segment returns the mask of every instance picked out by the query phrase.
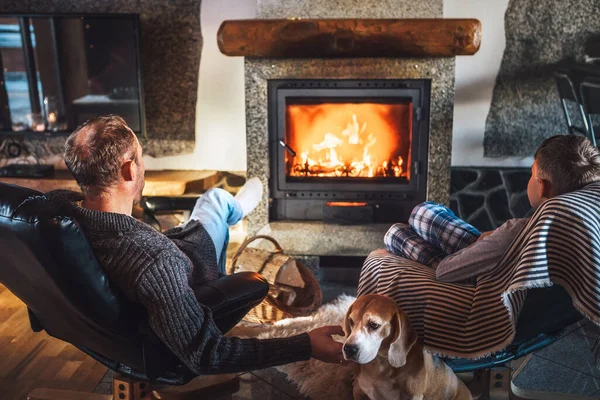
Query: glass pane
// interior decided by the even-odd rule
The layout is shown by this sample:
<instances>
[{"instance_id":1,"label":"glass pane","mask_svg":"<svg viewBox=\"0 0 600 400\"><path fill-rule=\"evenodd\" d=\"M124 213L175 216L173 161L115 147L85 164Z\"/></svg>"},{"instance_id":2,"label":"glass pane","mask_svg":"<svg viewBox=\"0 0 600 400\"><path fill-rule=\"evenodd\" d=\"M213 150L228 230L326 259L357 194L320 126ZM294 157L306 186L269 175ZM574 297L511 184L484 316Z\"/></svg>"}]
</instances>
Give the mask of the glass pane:
<instances>
[{"instance_id":1,"label":"glass pane","mask_svg":"<svg viewBox=\"0 0 600 400\"><path fill-rule=\"evenodd\" d=\"M29 128L27 116L31 113L31 105L29 97L29 87L26 72L22 39L17 18L0 18L0 54L2 58L4 78L5 79L13 130L20 130Z\"/></svg>"},{"instance_id":2,"label":"glass pane","mask_svg":"<svg viewBox=\"0 0 600 400\"><path fill-rule=\"evenodd\" d=\"M71 132L88 119L105 114L116 114L122 116L135 133L142 133L141 91L138 82L139 66L138 61L137 20L131 16L31 17L24 15L20 16L0 18L0 49L13 130ZM22 40L20 25L21 17L28 21L31 40ZM32 84L36 86L36 98L32 105L29 92ZM29 83L27 71L31 71L31 78Z\"/></svg>"},{"instance_id":3,"label":"glass pane","mask_svg":"<svg viewBox=\"0 0 600 400\"><path fill-rule=\"evenodd\" d=\"M137 58L136 39L133 19L111 19L95 17L86 17L83 21L83 38L85 47L87 88L83 96L73 99L72 105L74 116L78 124L95 115L113 113L121 115L135 132L140 131L141 127L139 109L139 92L137 76Z\"/></svg>"},{"instance_id":4,"label":"glass pane","mask_svg":"<svg viewBox=\"0 0 600 400\"><path fill-rule=\"evenodd\" d=\"M404 179L410 182L410 162L412 123L412 103L348 102L324 102L315 104L286 104L286 144L293 150L286 153L286 167L288 177L316 178Z\"/></svg>"}]
</instances>

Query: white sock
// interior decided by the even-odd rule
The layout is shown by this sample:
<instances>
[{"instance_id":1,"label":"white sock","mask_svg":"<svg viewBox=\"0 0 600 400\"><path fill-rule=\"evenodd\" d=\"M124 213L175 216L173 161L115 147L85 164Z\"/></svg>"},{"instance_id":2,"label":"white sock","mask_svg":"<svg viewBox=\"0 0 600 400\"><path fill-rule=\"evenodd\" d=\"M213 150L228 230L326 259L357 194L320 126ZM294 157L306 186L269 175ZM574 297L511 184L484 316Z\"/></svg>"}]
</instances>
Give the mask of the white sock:
<instances>
[{"instance_id":1,"label":"white sock","mask_svg":"<svg viewBox=\"0 0 600 400\"><path fill-rule=\"evenodd\" d=\"M243 211L244 217L254 210L262 198L263 194L263 186L259 178L253 177L247 181L236 195L235 198L240 205Z\"/></svg>"}]
</instances>

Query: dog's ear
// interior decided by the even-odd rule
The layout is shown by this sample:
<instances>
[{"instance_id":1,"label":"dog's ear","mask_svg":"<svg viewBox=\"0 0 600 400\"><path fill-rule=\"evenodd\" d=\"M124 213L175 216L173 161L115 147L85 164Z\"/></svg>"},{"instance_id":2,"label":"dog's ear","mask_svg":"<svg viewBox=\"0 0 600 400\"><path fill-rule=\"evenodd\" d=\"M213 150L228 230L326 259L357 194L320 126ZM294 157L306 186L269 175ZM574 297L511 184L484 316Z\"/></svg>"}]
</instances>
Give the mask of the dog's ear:
<instances>
[{"instance_id":1,"label":"dog's ear","mask_svg":"<svg viewBox=\"0 0 600 400\"><path fill-rule=\"evenodd\" d=\"M351 304L345 316L344 324L344 328L345 336L347 337L349 336L351 332L351 328L349 320L349 318L351 314L354 303L352 304Z\"/></svg>"},{"instance_id":2,"label":"dog's ear","mask_svg":"<svg viewBox=\"0 0 600 400\"><path fill-rule=\"evenodd\" d=\"M405 313L398 310L394 315L392 322L392 327L393 331L391 341L392 339L388 352L388 361L393 367L398 368L404 366L406 363L407 356L411 349L418 339L418 336L416 332L412 327Z\"/></svg>"}]
</instances>

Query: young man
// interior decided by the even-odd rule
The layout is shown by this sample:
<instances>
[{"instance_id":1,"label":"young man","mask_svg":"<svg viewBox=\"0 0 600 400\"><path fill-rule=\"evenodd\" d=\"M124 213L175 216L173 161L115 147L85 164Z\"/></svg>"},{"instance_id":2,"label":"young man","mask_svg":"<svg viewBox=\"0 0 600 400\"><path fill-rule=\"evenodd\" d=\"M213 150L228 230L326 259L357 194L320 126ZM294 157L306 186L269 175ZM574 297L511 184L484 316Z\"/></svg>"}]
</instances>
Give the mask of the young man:
<instances>
[{"instance_id":1,"label":"young man","mask_svg":"<svg viewBox=\"0 0 600 400\"><path fill-rule=\"evenodd\" d=\"M98 262L107 274L111 283L132 301L145 307L151 327L172 352L197 374L240 372L314 358L327 362L342 362L342 346L331 338L332 334L344 335L341 327L325 327L294 337L283 339L260 340L225 337L219 328L218 312L199 302L194 291L199 291L204 283L218 278L219 272L224 272L226 246L228 241L228 226L238 222L256 207L262 195L262 185L258 179L250 179L236 197L220 189L209 190L198 200L188 223L162 234L131 216L133 205L141 199L145 171L141 147L135 135L121 117L110 115L89 120L67 138L64 161L82 189L83 197L80 203L73 201L72 192L52 192L47 195L71 214L80 225L91 245ZM249 282L250 285L265 286L263 282Z\"/></svg>"},{"instance_id":2,"label":"young man","mask_svg":"<svg viewBox=\"0 0 600 400\"><path fill-rule=\"evenodd\" d=\"M394 224L384 238L386 249L390 252L432 267L436 270L436 279L446 282L460 282L474 278L494 268L519 232L528 223L528 218L514 219L508 221L494 231L481 233L474 227L461 220L448 208L432 202L426 202L416 207L412 212L408 224ZM536 209L547 199L579 189L591 183L600 181L600 152L586 137L571 135L558 135L546 139L535 152L532 174L528 184L527 193L531 206Z\"/></svg>"}]
</instances>

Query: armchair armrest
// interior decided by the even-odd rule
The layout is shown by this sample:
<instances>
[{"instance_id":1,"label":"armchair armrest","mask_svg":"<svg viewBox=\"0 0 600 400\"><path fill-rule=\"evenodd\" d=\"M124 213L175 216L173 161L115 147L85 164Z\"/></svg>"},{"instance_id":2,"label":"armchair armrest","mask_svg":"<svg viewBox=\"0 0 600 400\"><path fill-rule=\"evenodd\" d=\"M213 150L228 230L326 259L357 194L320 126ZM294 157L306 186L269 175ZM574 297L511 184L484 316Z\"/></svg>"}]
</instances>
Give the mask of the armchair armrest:
<instances>
[{"instance_id":1,"label":"armchair armrest","mask_svg":"<svg viewBox=\"0 0 600 400\"><path fill-rule=\"evenodd\" d=\"M165 211L181 211L192 210L198 198L201 197L201 194L191 194L193 195L171 196L143 196L141 203L142 207L148 212L153 213Z\"/></svg>"},{"instance_id":2,"label":"armchair armrest","mask_svg":"<svg viewBox=\"0 0 600 400\"><path fill-rule=\"evenodd\" d=\"M191 211L201 194L191 194L193 195L169 196L143 196L140 204L141 208L139 213L136 217L141 219L145 222L153 227L158 231L162 231L161 225L155 214L162 212Z\"/></svg>"}]
</instances>

